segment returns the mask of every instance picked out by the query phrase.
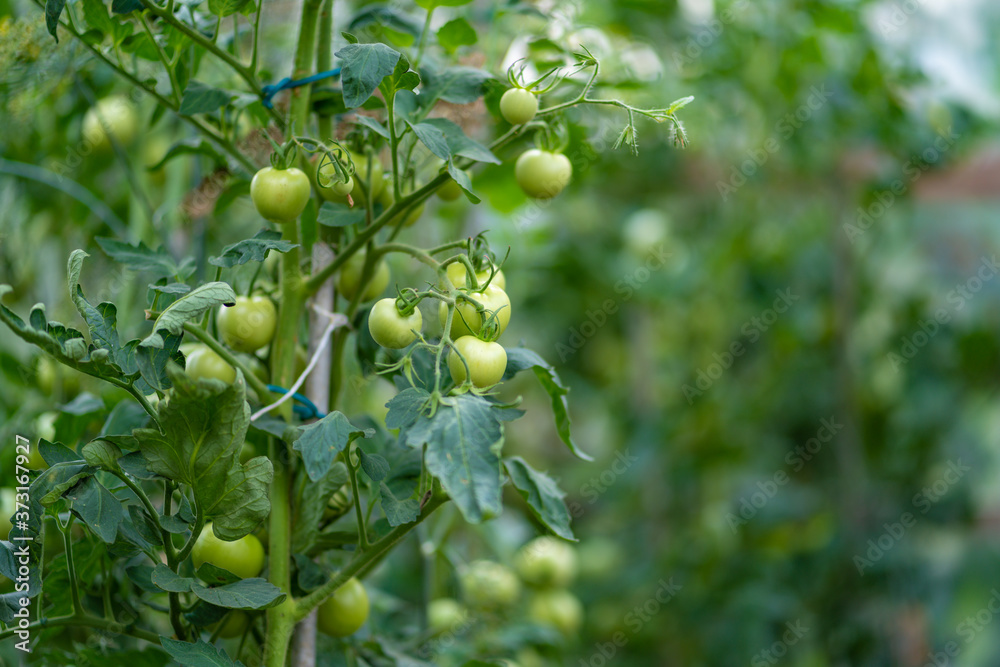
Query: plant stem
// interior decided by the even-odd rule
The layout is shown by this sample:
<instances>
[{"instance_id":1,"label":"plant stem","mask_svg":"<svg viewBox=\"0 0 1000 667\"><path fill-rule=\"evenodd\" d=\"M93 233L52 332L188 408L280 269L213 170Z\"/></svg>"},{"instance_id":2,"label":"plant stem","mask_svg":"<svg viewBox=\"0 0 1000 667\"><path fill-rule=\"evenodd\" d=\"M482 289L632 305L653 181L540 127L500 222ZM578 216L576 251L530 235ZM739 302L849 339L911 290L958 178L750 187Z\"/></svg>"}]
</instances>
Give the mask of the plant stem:
<instances>
[{"instance_id":1,"label":"plant stem","mask_svg":"<svg viewBox=\"0 0 1000 667\"><path fill-rule=\"evenodd\" d=\"M80 598L71 538L71 528L75 517L71 514L65 525L60 527L62 533L66 559L68 576L70 582L72 606L76 615L83 615L83 610Z\"/></svg>"},{"instance_id":2,"label":"plant stem","mask_svg":"<svg viewBox=\"0 0 1000 667\"><path fill-rule=\"evenodd\" d=\"M319 28L316 58L316 72L324 72L332 69L332 54L333 12L334 0L323 0L319 17ZM327 141L333 138L332 116L325 114L318 114L317 118L318 128L318 134L321 141Z\"/></svg>"},{"instance_id":3,"label":"plant stem","mask_svg":"<svg viewBox=\"0 0 1000 667\"><path fill-rule=\"evenodd\" d=\"M432 16L434 9L432 8L427 10L427 14L418 44L418 49L413 66L413 70L418 70L425 48L428 34L431 26Z\"/></svg>"},{"instance_id":4,"label":"plant stem","mask_svg":"<svg viewBox=\"0 0 1000 667\"><path fill-rule=\"evenodd\" d=\"M302 7L301 21L292 77L295 79L302 78L310 74L314 61L317 37L317 21L320 9L320 0L304 0ZM304 134L308 132L307 126L311 88L310 84L292 89L292 100L289 112L288 124L293 133Z\"/></svg>"},{"instance_id":5,"label":"plant stem","mask_svg":"<svg viewBox=\"0 0 1000 667\"><path fill-rule=\"evenodd\" d=\"M436 271L440 265L430 254L418 248L406 244L396 243L386 243L378 247L374 252L375 257L392 252L396 252L408 254L416 259L432 268Z\"/></svg>"},{"instance_id":6,"label":"plant stem","mask_svg":"<svg viewBox=\"0 0 1000 667\"><path fill-rule=\"evenodd\" d=\"M414 522L397 526L384 537L370 545L368 550L355 556L352 560L325 584L308 595L298 600L296 606L296 612L299 618L303 617L329 597L349 579L359 573L362 569L378 560L448 499L442 494L431 498L423 508L420 514Z\"/></svg>"},{"instance_id":7,"label":"plant stem","mask_svg":"<svg viewBox=\"0 0 1000 667\"><path fill-rule=\"evenodd\" d=\"M269 538L269 581L286 593L290 592L290 477L290 465L279 463L276 467L270 491L271 503ZM290 595L285 602L266 611L267 633L262 664L267 667L285 667L293 630L297 621L296 612L297 606ZM287 457L279 457L279 447L282 454L287 454L287 445L281 440L271 437L269 454L273 461L285 461Z\"/></svg>"},{"instance_id":8,"label":"plant stem","mask_svg":"<svg viewBox=\"0 0 1000 667\"><path fill-rule=\"evenodd\" d=\"M0 632L0 640L10 637L18 630L42 629L50 627L72 626L89 627L126 635L155 644L159 645L160 637L155 633L135 628L129 630L123 629L121 625L114 620L101 618L84 614L74 614L70 615L51 618L43 618L29 624L25 627L11 627Z\"/></svg>"},{"instance_id":9,"label":"plant stem","mask_svg":"<svg viewBox=\"0 0 1000 667\"><path fill-rule=\"evenodd\" d=\"M359 553L366 551L370 546L368 538L366 522L361 505L361 497L358 484L357 467L354 465L351 454L352 446L349 446L345 453L345 462L348 468L354 503L356 511L359 535Z\"/></svg>"}]
</instances>

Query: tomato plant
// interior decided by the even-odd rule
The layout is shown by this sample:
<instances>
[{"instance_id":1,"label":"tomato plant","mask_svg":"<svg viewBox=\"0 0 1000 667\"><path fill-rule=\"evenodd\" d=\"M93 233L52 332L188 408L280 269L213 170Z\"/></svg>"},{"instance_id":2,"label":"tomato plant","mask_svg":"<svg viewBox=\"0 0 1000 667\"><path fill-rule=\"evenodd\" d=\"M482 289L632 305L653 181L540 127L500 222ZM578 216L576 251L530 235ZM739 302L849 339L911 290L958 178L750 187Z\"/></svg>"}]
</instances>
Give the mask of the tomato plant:
<instances>
[{"instance_id":1,"label":"tomato plant","mask_svg":"<svg viewBox=\"0 0 1000 667\"><path fill-rule=\"evenodd\" d=\"M276 46L263 39L263 2L188 4L159 1L63 3L51 0L45 5L45 26L55 38L74 40L104 72L117 74L143 101L112 95L83 118L83 133L95 145L105 141L128 159L142 133L169 121L178 140L144 162L152 173L135 177L138 208L146 205L144 186L185 193L185 207L209 221L198 234L167 235L160 214L92 247L71 252L66 265L68 300L82 323L61 324L36 305L23 318L4 304L0 321L63 370L101 394L54 391L65 404L38 435L47 469L29 465L29 521L16 524L11 538L62 538L58 548L33 551L30 630L49 640L64 626L116 633L115 646L189 664L308 665L310 651L292 644L316 642L303 622L312 617L325 636L317 640L361 664L389 664L389 656L420 648L422 631L407 624L375 640L354 637L374 612L373 634L388 625L362 583L409 538L419 535L429 561L446 553L447 528L426 533L442 514L476 526L502 514L507 483L524 500L513 510L543 530L573 541L569 510L554 478L503 450L507 425L525 412L519 397L504 395L506 381L521 373L539 380L555 418L554 440L582 460L590 460L573 439L565 386L555 367L529 348L496 342L512 320L501 255L485 234L463 236L437 221L436 193L456 210L484 204L471 179L487 169L507 170L531 197L553 198L569 183L572 169L561 152L580 120L566 110L610 102L593 97L601 63L588 49L563 44L558 67L502 96L501 73L468 66L455 48L477 43L461 2L382 8L378 23L364 7L335 31L332 0L304 1L290 69L276 70ZM521 583L510 566L482 559L449 562L448 575L468 607L490 614L511 614L517 605L569 635L580 621L565 597L521 599ZM462 615L461 604L399 601L437 630ZM631 125L637 115L682 128L676 113L689 99L647 110L614 100ZM524 575L534 586L562 581L551 568L567 566L565 553L552 548L537 572L525 565ZM17 632L18 598L0 594L0 638ZM46 664L69 664L73 643L37 641ZM414 40L396 40L381 31L382 18L404 31L417 17ZM106 260L118 273L106 291L90 287ZM439 313L441 330L423 334L421 309ZM437 10L456 13L447 30L431 31ZM7 556L0 558L0 575L16 578ZM548 79L543 107L533 89ZM430 561L422 566L429 582L439 568ZM469 660L477 660L482 648L470 643ZM0 299L15 290L0 284Z\"/></svg>"}]
</instances>

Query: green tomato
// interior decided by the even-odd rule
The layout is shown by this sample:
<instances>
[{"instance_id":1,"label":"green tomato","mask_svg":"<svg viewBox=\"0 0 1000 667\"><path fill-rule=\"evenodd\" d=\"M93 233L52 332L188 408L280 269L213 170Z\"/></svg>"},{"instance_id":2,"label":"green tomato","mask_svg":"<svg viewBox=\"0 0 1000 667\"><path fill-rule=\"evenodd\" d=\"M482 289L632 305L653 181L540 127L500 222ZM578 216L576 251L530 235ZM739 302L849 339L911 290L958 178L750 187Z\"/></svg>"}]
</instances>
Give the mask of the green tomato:
<instances>
[{"instance_id":1,"label":"green tomato","mask_svg":"<svg viewBox=\"0 0 1000 667\"><path fill-rule=\"evenodd\" d=\"M513 88L504 92L499 104L501 113L505 120L513 125L525 124L534 118L538 109L538 98L528 90L520 88Z\"/></svg>"},{"instance_id":2,"label":"green tomato","mask_svg":"<svg viewBox=\"0 0 1000 667\"><path fill-rule=\"evenodd\" d=\"M206 346L199 346L186 357L186 373L193 379L214 379L229 384L236 380L236 370L215 352Z\"/></svg>"},{"instance_id":3,"label":"green tomato","mask_svg":"<svg viewBox=\"0 0 1000 667\"><path fill-rule=\"evenodd\" d=\"M250 533L235 541L224 541L214 534L212 524L207 523L197 539L191 552L195 570L205 562L228 571L243 579L256 577L263 570L265 557L263 546L258 538Z\"/></svg>"},{"instance_id":4,"label":"green tomato","mask_svg":"<svg viewBox=\"0 0 1000 667\"><path fill-rule=\"evenodd\" d=\"M467 604L474 609L488 609L493 610L506 608L514 604L520 596L521 589L519 581L514 572L504 565L489 560L478 560L469 564L461 574L460 581L463 597Z\"/></svg>"},{"instance_id":5,"label":"green tomato","mask_svg":"<svg viewBox=\"0 0 1000 667\"><path fill-rule=\"evenodd\" d=\"M556 589L538 592L534 597L529 607L528 617L537 623L555 628L566 636L574 636L579 630L583 620L584 611L581 602L571 593L563 589Z\"/></svg>"},{"instance_id":6,"label":"green tomato","mask_svg":"<svg viewBox=\"0 0 1000 667\"><path fill-rule=\"evenodd\" d=\"M385 178L383 165L377 157L373 157L370 163L366 154L360 153L357 154L352 152L351 156L354 162L355 168L354 179L359 180L363 183L367 183L370 175L370 196L373 201L377 201L382 193L385 185Z\"/></svg>"},{"instance_id":7,"label":"green tomato","mask_svg":"<svg viewBox=\"0 0 1000 667\"><path fill-rule=\"evenodd\" d=\"M515 177L518 184L528 196L540 199L549 199L559 194L570 182L572 174L572 166L569 160L565 155L536 149L529 149L519 156L515 164Z\"/></svg>"},{"instance_id":8,"label":"green tomato","mask_svg":"<svg viewBox=\"0 0 1000 667\"><path fill-rule=\"evenodd\" d=\"M464 626L469 621L469 612L462 604L451 598L442 598L431 601L428 607L428 622L430 630L436 634L448 631L453 632Z\"/></svg>"},{"instance_id":9,"label":"green tomato","mask_svg":"<svg viewBox=\"0 0 1000 667\"><path fill-rule=\"evenodd\" d=\"M234 350L251 353L268 345L274 337L277 321L277 312L274 304L267 296L238 296L234 306L222 306L217 315L217 325L223 341Z\"/></svg>"},{"instance_id":10,"label":"green tomato","mask_svg":"<svg viewBox=\"0 0 1000 667\"><path fill-rule=\"evenodd\" d=\"M466 281L467 271L463 262L455 262L448 265L446 269L447 276L452 285L458 288L463 289L467 287ZM502 269L497 269L490 284L505 290L506 286L505 276ZM480 287L484 285L490 276L490 270L483 270L476 273L477 280Z\"/></svg>"},{"instance_id":11,"label":"green tomato","mask_svg":"<svg viewBox=\"0 0 1000 667\"><path fill-rule=\"evenodd\" d=\"M68 367L64 366L47 355L44 355L38 358L36 373L38 386L46 394L51 395L57 392L63 398L68 399L80 392L80 373Z\"/></svg>"},{"instance_id":12,"label":"green tomato","mask_svg":"<svg viewBox=\"0 0 1000 667\"><path fill-rule=\"evenodd\" d=\"M11 518L16 510L16 491L12 488L0 488L0 539L7 540L12 526Z\"/></svg>"},{"instance_id":13,"label":"green tomato","mask_svg":"<svg viewBox=\"0 0 1000 667\"><path fill-rule=\"evenodd\" d=\"M577 569L577 561L575 549L567 543L548 536L544 536L535 539L523 546L516 555L514 565L521 579L530 585L540 587L566 587L574 580Z\"/></svg>"},{"instance_id":14,"label":"green tomato","mask_svg":"<svg viewBox=\"0 0 1000 667\"><path fill-rule=\"evenodd\" d=\"M396 299L391 297L382 299L375 303L369 315L368 324L369 330L375 342L384 347L394 349L401 349L406 347L414 341L422 327L422 315L420 309L415 307L410 315L405 316L400 313L396 306Z\"/></svg>"},{"instance_id":15,"label":"green tomato","mask_svg":"<svg viewBox=\"0 0 1000 667\"><path fill-rule=\"evenodd\" d=\"M297 219L310 199L311 191L309 180L305 173L295 167L282 170L278 170L271 167L265 167L256 173L251 182L250 194L255 207L259 214L267 220L280 224L288 223Z\"/></svg>"},{"instance_id":16,"label":"green tomato","mask_svg":"<svg viewBox=\"0 0 1000 667\"><path fill-rule=\"evenodd\" d=\"M437 196L442 200L450 202L459 199L463 194L463 190L455 180L451 178L437 190ZM468 171L463 170L468 177Z\"/></svg>"},{"instance_id":17,"label":"green tomato","mask_svg":"<svg viewBox=\"0 0 1000 667\"><path fill-rule=\"evenodd\" d=\"M249 626L250 622L250 618L248 614L241 610L232 610L226 616L217 626L222 626L218 633L219 637L228 639L241 637Z\"/></svg>"},{"instance_id":18,"label":"green tomato","mask_svg":"<svg viewBox=\"0 0 1000 667\"><path fill-rule=\"evenodd\" d=\"M359 252L346 261L340 269L337 281L337 287L341 294L349 299L353 299L358 291L366 256L364 252ZM380 260L373 269L368 285L362 297L362 301L367 301L375 298L384 292L388 286L391 275L388 265L384 260Z\"/></svg>"},{"instance_id":19,"label":"green tomato","mask_svg":"<svg viewBox=\"0 0 1000 667\"><path fill-rule=\"evenodd\" d=\"M494 283L481 292L473 292L468 295L482 304L486 310L482 315L478 312L475 306L467 301L460 300L457 306L452 320L451 335L453 339L469 335L477 335L480 331L484 322L484 315L487 320L491 317L491 313L495 312L500 334L504 332L510 320L510 301L505 291ZM442 301L439 306L439 321L443 329L447 321L448 309L446 304Z\"/></svg>"},{"instance_id":20,"label":"green tomato","mask_svg":"<svg viewBox=\"0 0 1000 667\"><path fill-rule=\"evenodd\" d=\"M132 143L138 131L138 120L132 103L126 97L115 95L103 99L85 113L83 120L82 133L84 141L90 144L96 152L106 153L112 150L112 138L120 145L126 146Z\"/></svg>"},{"instance_id":21,"label":"green tomato","mask_svg":"<svg viewBox=\"0 0 1000 667\"><path fill-rule=\"evenodd\" d=\"M449 353L448 364L452 379L458 386L466 380L466 365L467 363L473 386L480 388L490 387L501 380L507 366L507 356L505 350L499 343L483 341L474 336L463 336L454 341L454 349ZM458 352L466 359L464 364Z\"/></svg>"},{"instance_id":22,"label":"green tomato","mask_svg":"<svg viewBox=\"0 0 1000 667\"><path fill-rule=\"evenodd\" d=\"M318 609L317 624L319 630L332 637L345 637L354 633L363 626L369 616L370 606L368 595L362 583L357 578L351 578L342 585L333 595L320 605Z\"/></svg>"},{"instance_id":23,"label":"green tomato","mask_svg":"<svg viewBox=\"0 0 1000 667\"><path fill-rule=\"evenodd\" d=\"M312 182L321 198L327 201L345 203L348 195L354 192L357 173L353 176L349 176L347 183L343 182L333 163L327 161L319 171L318 180ZM363 204L357 196L351 199L355 205ZM310 175L315 177L315 168Z\"/></svg>"}]
</instances>

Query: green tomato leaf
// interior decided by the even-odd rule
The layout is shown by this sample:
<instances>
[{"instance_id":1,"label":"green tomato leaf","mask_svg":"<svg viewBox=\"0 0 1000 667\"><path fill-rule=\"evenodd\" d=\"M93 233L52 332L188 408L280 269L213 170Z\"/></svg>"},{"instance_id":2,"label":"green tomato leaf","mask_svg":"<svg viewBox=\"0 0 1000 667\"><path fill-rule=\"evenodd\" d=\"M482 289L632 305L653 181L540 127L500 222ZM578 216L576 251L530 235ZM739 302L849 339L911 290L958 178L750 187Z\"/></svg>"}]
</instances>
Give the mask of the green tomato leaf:
<instances>
[{"instance_id":1,"label":"green tomato leaf","mask_svg":"<svg viewBox=\"0 0 1000 667\"><path fill-rule=\"evenodd\" d=\"M120 530L129 525L141 539L144 542L150 546L163 546L163 540L162 535L157 528L152 519L146 510L141 505L128 505L129 518L123 521Z\"/></svg>"},{"instance_id":2,"label":"green tomato leaf","mask_svg":"<svg viewBox=\"0 0 1000 667\"><path fill-rule=\"evenodd\" d=\"M535 470L519 457L504 458L504 466L514 486L527 502L536 518L557 535L568 540L576 541L570 525L571 517L563 499L565 494L553 479L544 473Z\"/></svg>"},{"instance_id":3,"label":"green tomato leaf","mask_svg":"<svg viewBox=\"0 0 1000 667\"><path fill-rule=\"evenodd\" d=\"M263 262L271 250L284 253L299 246L290 242L281 240L281 233L273 230L263 229L257 233L254 237L226 246L219 257L212 257L208 260L210 264L223 268L231 268L235 266L245 264L251 261Z\"/></svg>"},{"instance_id":4,"label":"green tomato leaf","mask_svg":"<svg viewBox=\"0 0 1000 667\"><path fill-rule=\"evenodd\" d=\"M468 104L474 102L484 94L487 82L495 78L490 72L472 67L457 66L440 69L428 68L424 73L425 79L421 97L427 100L424 104L431 104L438 99L457 104Z\"/></svg>"},{"instance_id":5,"label":"green tomato leaf","mask_svg":"<svg viewBox=\"0 0 1000 667\"><path fill-rule=\"evenodd\" d=\"M573 453L579 458L586 461L593 461L593 458L578 448L572 440L570 429L571 424L568 409L567 395L569 390L562 382L554 368L534 352L522 347L506 348L508 363L503 379L509 379L521 371L531 369L542 386L549 395L559 437Z\"/></svg>"},{"instance_id":6,"label":"green tomato leaf","mask_svg":"<svg viewBox=\"0 0 1000 667\"><path fill-rule=\"evenodd\" d=\"M112 12L115 14L127 14L136 11L141 11L143 8L143 3L139 0L113 0L112 5Z\"/></svg>"},{"instance_id":7,"label":"green tomato leaf","mask_svg":"<svg viewBox=\"0 0 1000 667\"><path fill-rule=\"evenodd\" d=\"M380 136L388 140L390 137L388 129L378 121L370 116L356 115L353 119L355 124L367 127Z\"/></svg>"},{"instance_id":8,"label":"green tomato leaf","mask_svg":"<svg viewBox=\"0 0 1000 667\"><path fill-rule=\"evenodd\" d=\"M251 578L237 581L233 583L215 587L207 587L197 580L193 580L192 591L197 597L206 602L223 608L234 609L257 610L270 608L282 603L287 596L278 588L263 578Z\"/></svg>"},{"instance_id":9,"label":"green tomato leaf","mask_svg":"<svg viewBox=\"0 0 1000 667\"><path fill-rule=\"evenodd\" d=\"M115 471L119 470L118 459L122 458L122 451L118 446L108 440L96 439L83 446L82 453L85 461L90 465L108 470Z\"/></svg>"},{"instance_id":10,"label":"green tomato leaf","mask_svg":"<svg viewBox=\"0 0 1000 667\"><path fill-rule=\"evenodd\" d=\"M209 0L208 5L209 11L215 15L223 18L242 11L250 2L250 0Z\"/></svg>"},{"instance_id":11,"label":"green tomato leaf","mask_svg":"<svg viewBox=\"0 0 1000 667\"><path fill-rule=\"evenodd\" d=\"M476 44L479 39L475 30L465 18L456 18L443 25L437 32L437 38L438 42L447 52L452 53L461 46L467 46Z\"/></svg>"},{"instance_id":12,"label":"green tomato leaf","mask_svg":"<svg viewBox=\"0 0 1000 667\"><path fill-rule=\"evenodd\" d=\"M317 482L311 481L306 473L300 470L296 477L295 494L295 517L292 523L292 552L306 553L313 545L319 532L319 528L330 497L348 481L347 467L341 462L336 462L330 468L326 475Z\"/></svg>"},{"instance_id":13,"label":"green tomato leaf","mask_svg":"<svg viewBox=\"0 0 1000 667\"><path fill-rule=\"evenodd\" d=\"M106 4L101 0L82 0L82 8L84 19L90 28L100 31L104 35L114 35L116 23L110 16Z\"/></svg>"},{"instance_id":14,"label":"green tomato leaf","mask_svg":"<svg viewBox=\"0 0 1000 667\"><path fill-rule=\"evenodd\" d=\"M365 218L365 212L358 207L353 208L341 203L331 202L325 202L320 208L317 215L317 222L322 225L329 227L345 227L354 225L362 222Z\"/></svg>"},{"instance_id":15,"label":"green tomato leaf","mask_svg":"<svg viewBox=\"0 0 1000 667\"><path fill-rule=\"evenodd\" d=\"M171 378L174 386L158 407L164 433L154 429L136 429L134 434L141 452L148 462L149 470L169 479L192 486L196 503L208 519L213 521L216 534L222 539L235 540L253 531L269 513L268 486L273 476L273 468L267 457L257 457L241 465L238 460L249 423L250 408L245 399L245 383L240 373L230 386L216 380L193 381L180 371L171 370Z\"/></svg>"},{"instance_id":16,"label":"green tomato leaf","mask_svg":"<svg viewBox=\"0 0 1000 667\"><path fill-rule=\"evenodd\" d=\"M466 157L476 161L496 164L500 164L500 160L486 147L467 136L459 126L451 121L443 118L432 118L426 120L421 124L434 126L442 132L448 144L449 151L452 155Z\"/></svg>"},{"instance_id":17,"label":"green tomato leaf","mask_svg":"<svg viewBox=\"0 0 1000 667\"><path fill-rule=\"evenodd\" d=\"M159 640L163 648L180 664L195 667L243 667L243 663L239 661L233 661L227 654L223 648L219 648L200 639L193 643L172 639L162 635Z\"/></svg>"},{"instance_id":18,"label":"green tomato leaf","mask_svg":"<svg viewBox=\"0 0 1000 667\"><path fill-rule=\"evenodd\" d=\"M81 461L77 463L61 463L54 465L43 471L30 485L30 494L33 501L37 499L41 506L48 507L56 503L63 495L67 491L83 479L94 474L97 470Z\"/></svg>"},{"instance_id":19,"label":"green tomato leaf","mask_svg":"<svg viewBox=\"0 0 1000 667\"><path fill-rule=\"evenodd\" d=\"M38 446L39 451L48 466L54 466L61 463L73 463L85 460L74 451L63 444L50 442L41 438Z\"/></svg>"},{"instance_id":20,"label":"green tomato leaf","mask_svg":"<svg viewBox=\"0 0 1000 667\"><path fill-rule=\"evenodd\" d=\"M429 123L412 123L408 120L406 120L407 125L411 128L420 141L435 155L444 160L449 160L451 157L450 149L444 133L437 127Z\"/></svg>"},{"instance_id":21,"label":"green tomato leaf","mask_svg":"<svg viewBox=\"0 0 1000 667\"><path fill-rule=\"evenodd\" d=\"M448 160L448 172L460 187L468 200L474 204L480 203L481 199L473 192L472 187L471 180L467 173L463 170L458 169L454 164L453 160Z\"/></svg>"},{"instance_id":22,"label":"green tomato leaf","mask_svg":"<svg viewBox=\"0 0 1000 667\"><path fill-rule=\"evenodd\" d=\"M70 500L73 513L86 523L91 530L107 544L113 543L117 535L118 527L124 516L121 502L92 476L85 479L66 493L65 497Z\"/></svg>"},{"instance_id":23,"label":"green tomato leaf","mask_svg":"<svg viewBox=\"0 0 1000 667\"><path fill-rule=\"evenodd\" d=\"M394 527L415 521L420 512L420 503L418 498L411 497L401 501L396 498L385 482L381 482L379 486L379 495L383 511L390 526Z\"/></svg>"},{"instance_id":24,"label":"green tomato leaf","mask_svg":"<svg viewBox=\"0 0 1000 667\"><path fill-rule=\"evenodd\" d=\"M192 79L188 84L184 92L180 107L177 113L184 115L213 112L226 105L233 97L232 93L211 87Z\"/></svg>"},{"instance_id":25,"label":"green tomato leaf","mask_svg":"<svg viewBox=\"0 0 1000 667\"><path fill-rule=\"evenodd\" d=\"M500 451L503 443L503 426L490 402L483 398L470 394L444 398L432 417L421 416L407 431L405 443L414 448L427 444L425 459L428 469L440 482L468 522L477 523L497 516L502 512L501 491Z\"/></svg>"},{"instance_id":26,"label":"green tomato leaf","mask_svg":"<svg viewBox=\"0 0 1000 667\"><path fill-rule=\"evenodd\" d=\"M170 254L163 248L154 251L141 242L134 246L114 239L98 237L96 241L103 251L114 261L120 263L133 270L153 273L157 278L175 276L183 279L188 276L182 274L183 267L179 266Z\"/></svg>"},{"instance_id":27,"label":"green tomato leaf","mask_svg":"<svg viewBox=\"0 0 1000 667\"><path fill-rule=\"evenodd\" d=\"M378 454L368 454L357 447L360 465L365 474L375 483L379 483L386 479L390 472L390 468L389 464L384 457Z\"/></svg>"},{"instance_id":28,"label":"green tomato leaf","mask_svg":"<svg viewBox=\"0 0 1000 667\"><path fill-rule=\"evenodd\" d=\"M161 590L176 593L185 593L190 592L195 581L193 578L183 577L175 573L168 567L162 563L158 563L154 566L151 576L151 583Z\"/></svg>"},{"instance_id":29,"label":"green tomato leaf","mask_svg":"<svg viewBox=\"0 0 1000 667\"><path fill-rule=\"evenodd\" d=\"M299 427L301 434L293 444L293 448L301 453L310 479L315 482L327 474L337 454L345 449L351 441L359 437L367 438L374 435L374 431L354 427L343 413L336 411L327 415L322 419L312 424Z\"/></svg>"},{"instance_id":30,"label":"green tomato leaf","mask_svg":"<svg viewBox=\"0 0 1000 667\"><path fill-rule=\"evenodd\" d=\"M349 110L361 105L372 95L383 79L393 73L402 55L397 51L383 44L350 44L333 54L342 61L341 79L345 105Z\"/></svg>"},{"instance_id":31,"label":"green tomato leaf","mask_svg":"<svg viewBox=\"0 0 1000 667\"><path fill-rule=\"evenodd\" d=\"M150 347L160 349L164 348L164 339L160 332L165 331L176 336L182 336L184 324L189 321L201 318L207 311L220 305L235 305L236 295L231 286L223 282L211 282L200 286L175 301L162 312L153 324L153 332L140 343L140 347Z\"/></svg>"},{"instance_id":32,"label":"green tomato leaf","mask_svg":"<svg viewBox=\"0 0 1000 667\"><path fill-rule=\"evenodd\" d=\"M65 5L65 0L46 0L45 7L45 16L46 26L48 31L58 44L57 29L59 25L59 20Z\"/></svg>"},{"instance_id":33,"label":"green tomato leaf","mask_svg":"<svg viewBox=\"0 0 1000 667\"><path fill-rule=\"evenodd\" d=\"M389 30L407 35L413 40L419 37L422 29L422 22L398 10L391 4L379 3L365 6L359 9L350 20L347 27L348 31L356 33L362 32L376 36L380 30Z\"/></svg>"},{"instance_id":34,"label":"green tomato leaf","mask_svg":"<svg viewBox=\"0 0 1000 667\"><path fill-rule=\"evenodd\" d=\"M424 390L411 387L402 391L387 402L388 411L385 419L386 427L390 429L405 428L413 424L423 413L431 394Z\"/></svg>"}]
</instances>

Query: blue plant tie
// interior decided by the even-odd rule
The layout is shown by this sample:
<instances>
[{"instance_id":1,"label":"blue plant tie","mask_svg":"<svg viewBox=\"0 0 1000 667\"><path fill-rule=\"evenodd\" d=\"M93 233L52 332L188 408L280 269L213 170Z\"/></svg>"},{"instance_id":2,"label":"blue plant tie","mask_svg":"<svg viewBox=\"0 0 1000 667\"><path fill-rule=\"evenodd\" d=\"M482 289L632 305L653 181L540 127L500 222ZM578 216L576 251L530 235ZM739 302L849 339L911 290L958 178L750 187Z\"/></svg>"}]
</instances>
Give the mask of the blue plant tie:
<instances>
[{"instance_id":1,"label":"blue plant tie","mask_svg":"<svg viewBox=\"0 0 1000 667\"><path fill-rule=\"evenodd\" d=\"M336 68L325 72L318 73L302 79L294 80L288 77L283 79L276 84L267 85L262 88L263 95L262 100L263 105L268 109L273 109L272 98L281 91L283 90L310 84L328 78L334 78L339 76L341 72L341 67Z\"/></svg>"},{"instance_id":2,"label":"blue plant tie","mask_svg":"<svg viewBox=\"0 0 1000 667\"><path fill-rule=\"evenodd\" d=\"M294 401L303 405L293 405L293 412L303 420L315 418L320 419L326 416L319 411L315 404L302 394L294 393L292 396ZM287 394L289 390L279 386L270 384L266 386L268 390L275 393Z\"/></svg>"}]
</instances>

